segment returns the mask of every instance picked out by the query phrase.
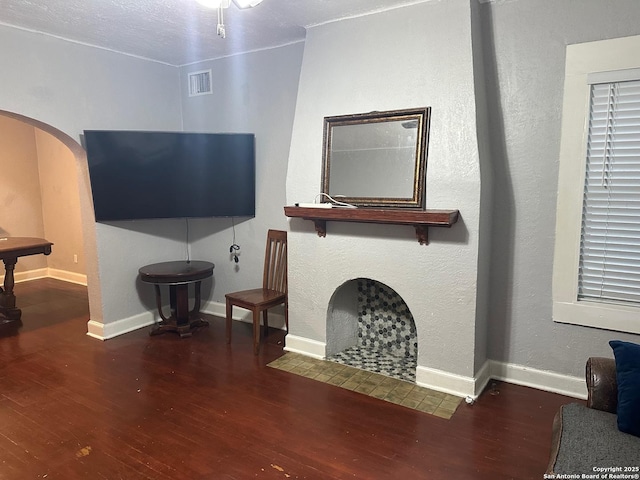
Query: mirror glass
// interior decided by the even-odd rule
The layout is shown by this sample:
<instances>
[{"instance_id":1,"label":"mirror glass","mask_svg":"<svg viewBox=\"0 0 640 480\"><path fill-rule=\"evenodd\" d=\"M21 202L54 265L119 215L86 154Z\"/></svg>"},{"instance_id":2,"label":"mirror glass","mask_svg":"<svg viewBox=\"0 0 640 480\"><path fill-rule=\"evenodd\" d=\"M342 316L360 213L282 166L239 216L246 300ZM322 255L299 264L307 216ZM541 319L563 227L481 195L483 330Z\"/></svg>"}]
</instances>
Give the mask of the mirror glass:
<instances>
[{"instance_id":1,"label":"mirror glass","mask_svg":"<svg viewBox=\"0 0 640 480\"><path fill-rule=\"evenodd\" d=\"M337 200L358 206L424 208L426 160L430 114L430 108L399 110L341 116L325 117L322 192ZM322 201L330 201L325 197Z\"/></svg>"}]
</instances>

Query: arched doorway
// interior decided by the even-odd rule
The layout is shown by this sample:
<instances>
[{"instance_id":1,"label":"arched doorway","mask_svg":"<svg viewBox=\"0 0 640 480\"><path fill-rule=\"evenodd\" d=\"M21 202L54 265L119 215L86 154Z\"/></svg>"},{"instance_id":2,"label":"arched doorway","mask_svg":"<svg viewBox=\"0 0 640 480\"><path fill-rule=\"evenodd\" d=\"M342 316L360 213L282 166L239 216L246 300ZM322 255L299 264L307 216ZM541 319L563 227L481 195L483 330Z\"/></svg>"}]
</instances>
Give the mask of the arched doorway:
<instances>
[{"instance_id":1,"label":"arched doorway","mask_svg":"<svg viewBox=\"0 0 640 480\"><path fill-rule=\"evenodd\" d=\"M48 163L40 164L35 152L36 173L32 181L40 183L41 177L47 187L35 186L39 191L36 195L32 195L29 201L33 204L40 197L42 216L54 217L62 214L62 219L55 219L49 222L48 234L45 235L44 226L40 227L42 235L37 235L38 227L21 220L20 226L10 225L12 215L14 219L33 213L38 206L32 205L25 211L17 211L26 205L20 202L20 189L12 189L11 195L4 196L5 209L12 213L6 215L5 224L0 226L4 235L56 237L47 239L54 243L54 252L64 255L65 261L77 263L77 268L46 268L47 273L55 272L52 276L76 283L86 283L88 291L91 320L102 321L101 292L98 270L95 224L93 217L93 212L85 151L79 143L63 132L41 121L12 112L0 110L0 119L7 125L15 125L18 131L33 127L34 139L34 152L36 140L42 150L46 152ZM73 207L68 206L61 188L78 188ZM57 157L71 166L62 174L71 178L55 177L61 174L53 163ZM68 214L80 220L64 222L65 209L76 208L78 210ZM51 205L43 205L42 200L60 199L61 204L52 209ZM9 140L19 142L20 138ZM24 279L30 279L26 273ZM12 162L11 157L5 162ZM5 165L9 169L13 167Z\"/></svg>"}]
</instances>

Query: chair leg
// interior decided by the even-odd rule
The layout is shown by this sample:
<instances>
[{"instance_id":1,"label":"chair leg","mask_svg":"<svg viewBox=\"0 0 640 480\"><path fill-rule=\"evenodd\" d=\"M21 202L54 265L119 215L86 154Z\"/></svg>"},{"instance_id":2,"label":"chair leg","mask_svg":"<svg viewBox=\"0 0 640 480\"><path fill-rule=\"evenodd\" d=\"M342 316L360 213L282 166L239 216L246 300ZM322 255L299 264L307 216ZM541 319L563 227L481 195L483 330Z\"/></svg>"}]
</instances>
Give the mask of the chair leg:
<instances>
[{"instance_id":1,"label":"chair leg","mask_svg":"<svg viewBox=\"0 0 640 480\"><path fill-rule=\"evenodd\" d=\"M230 300L226 298L226 338L227 344L230 344L231 340L232 318L232 309L233 307Z\"/></svg>"},{"instance_id":2,"label":"chair leg","mask_svg":"<svg viewBox=\"0 0 640 480\"><path fill-rule=\"evenodd\" d=\"M269 329L268 318L268 310L264 309L266 310L263 310L263 318L264 332L265 337L269 334L268 329Z\"/></svg>"},{"instance_id":3,"label":"chair leg","mask_svg":"<svg viewBox=\"0 0 640 480\"><path fill-rule=\"evenodd\" d=\"M284 309L285 321L286 331L288 334L289 328L288 309L288 299L285 299Z\"/></svg>"},{"instance_id":4,"label":"chair leg","mask_svg":"<svg viewBox=\"0 0 640 480\"><path fill-rule=\"evenodd\" d=\"M260 346L260 311L257 309L253 309L253 325L254 355L258 355Z\"/></svg>"}]
</instances>

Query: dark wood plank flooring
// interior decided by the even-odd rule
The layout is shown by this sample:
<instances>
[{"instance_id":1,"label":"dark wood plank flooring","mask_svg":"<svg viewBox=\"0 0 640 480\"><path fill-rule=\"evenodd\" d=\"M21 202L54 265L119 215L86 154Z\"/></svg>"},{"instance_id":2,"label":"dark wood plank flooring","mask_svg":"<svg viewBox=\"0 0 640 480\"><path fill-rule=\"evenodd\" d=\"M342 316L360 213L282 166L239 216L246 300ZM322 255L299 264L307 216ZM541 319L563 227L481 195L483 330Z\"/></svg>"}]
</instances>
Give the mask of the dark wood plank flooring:
<instances>
[{"instance_id":1,"label":"dark wood plank flooring","mask_svg":"<svg viewBox=\"0 0 640 480\"><path fill-rule=\"evenodd\" d=\"M472 407L463 403L449 421L265 366L283 353L281 332L272 332L257 358L252 353L250 325L235 323L233 345L225 344L223 318L207 317L212 324L184 340L170 333L150 338L146 328L103 342L86 336L88 313L86 288L49 279L17 284L15 290L25 325L15 334L0 334L0 480L49 479L343 479L541 479L549 457L552 419L558 407L575 399L496 381Z\"/></svg>"}]
</instances>

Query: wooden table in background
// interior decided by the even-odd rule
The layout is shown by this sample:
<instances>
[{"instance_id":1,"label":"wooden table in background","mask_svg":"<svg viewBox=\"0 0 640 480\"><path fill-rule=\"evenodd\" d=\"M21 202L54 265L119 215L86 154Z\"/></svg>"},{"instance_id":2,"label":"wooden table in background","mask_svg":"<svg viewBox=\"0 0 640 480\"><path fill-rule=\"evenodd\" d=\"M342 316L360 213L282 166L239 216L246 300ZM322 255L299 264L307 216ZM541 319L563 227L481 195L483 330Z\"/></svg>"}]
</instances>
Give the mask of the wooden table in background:
<instances>
[{"instance_id":1,"label":"wooden table in background","mask_svg":"<svg viewBox=\"0 0 640 480\"><path fill-rule=\"evenodd\" d=\"M4 262L5 268L4 288L0 288L0 326L14 324L20 326L21 310L16 307L16 298L13 292L15 280L14 279L14 269L19 257L38 254L50 255L53 244L45 239L28 237L2 237L0 240L0 258Z\"/></svg>"}]
</instances>

